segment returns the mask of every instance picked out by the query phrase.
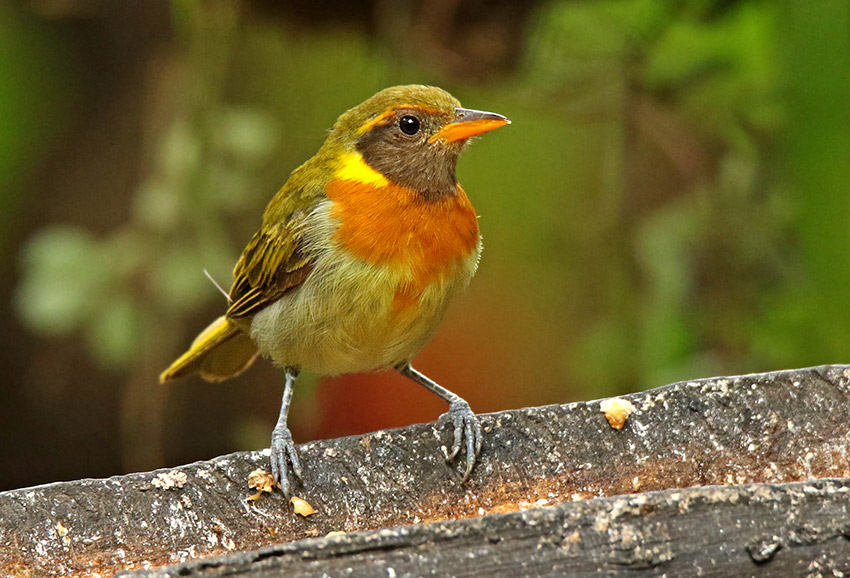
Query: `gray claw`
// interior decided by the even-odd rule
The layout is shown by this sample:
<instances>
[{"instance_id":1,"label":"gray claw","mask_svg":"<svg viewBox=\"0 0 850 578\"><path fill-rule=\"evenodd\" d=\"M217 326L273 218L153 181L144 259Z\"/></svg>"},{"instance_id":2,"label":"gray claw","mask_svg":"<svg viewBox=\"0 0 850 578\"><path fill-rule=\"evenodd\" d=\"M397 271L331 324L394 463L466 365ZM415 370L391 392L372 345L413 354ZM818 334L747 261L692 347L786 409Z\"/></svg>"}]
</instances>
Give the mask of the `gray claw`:
<instances>
[{"instance_id":1,"label":"gray claw","mask_svg":"<svg viewBox=\"0 0 850 578\"><path fill-rule=\"evenodd\" d=\"M291 497L291 486L289 477L290 467L292 472L299 481L302 479L302 469L291 434L288 429L279 430L276 428L273 433L270 447L271 454L270 458L272 474L287 498Z\"/></svg>"},{"instance_id":2,"label":"gray claw","mask_svg":"<svg viewBox=\"0 0 850 578\"><path fill-rule=\"evenodd\" d=\"M461 400L451 403L449 411L443 416L451 420L454 426L454 438L451 450L446 457L447 462L452 460L459 454L464 438L466 442L466 467L462 482L467 480L474 466L477 456L480 452L482 441L482 432L480 422L466 401Z\"/></svg>"}]
</instances>

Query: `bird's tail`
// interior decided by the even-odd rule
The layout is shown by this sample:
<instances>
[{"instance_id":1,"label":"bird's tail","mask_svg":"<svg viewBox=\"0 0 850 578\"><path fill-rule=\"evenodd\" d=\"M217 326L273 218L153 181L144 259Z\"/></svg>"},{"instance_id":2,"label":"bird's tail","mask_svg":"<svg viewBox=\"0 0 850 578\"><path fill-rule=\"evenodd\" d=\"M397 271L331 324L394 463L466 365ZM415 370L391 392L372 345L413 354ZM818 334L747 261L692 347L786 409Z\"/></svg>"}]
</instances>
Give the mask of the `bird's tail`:
<instances>
[{"instance_id":1,"label":"bird's tail","mask_svg":"<svg viewBox=\"0 0 850 578\"><path fill-rule=\"evenodd\" d=\"M200 333L187 351L170 365L159 377L161 383L185 376L197 373L206 381L221 381L235 376L249 367L258 354L257 348L248 335L241 330L224 316L221 316Z\"/></svg>"}]
</instances>

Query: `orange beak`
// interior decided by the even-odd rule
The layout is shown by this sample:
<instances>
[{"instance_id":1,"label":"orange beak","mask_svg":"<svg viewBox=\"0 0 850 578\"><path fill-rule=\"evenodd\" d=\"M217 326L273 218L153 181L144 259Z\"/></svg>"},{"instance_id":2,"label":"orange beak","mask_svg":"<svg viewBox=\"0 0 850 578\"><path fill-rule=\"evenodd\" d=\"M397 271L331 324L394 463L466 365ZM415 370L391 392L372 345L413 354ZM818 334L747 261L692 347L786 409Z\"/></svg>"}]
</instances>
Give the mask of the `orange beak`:
<instances>
[{"instance_id":1,"label":"orange beak","mask_svg":"<svg viewBox=\"0 0 850 578\"><path fill-rule=\"evenodd\" d=\"M428 139L429 145L439 141L449 143L465 139L494 130L510 123L510 120L500 114L463 108L456 108L456 120L444 126L436 133Z\"/></svg>"}]
</instances>

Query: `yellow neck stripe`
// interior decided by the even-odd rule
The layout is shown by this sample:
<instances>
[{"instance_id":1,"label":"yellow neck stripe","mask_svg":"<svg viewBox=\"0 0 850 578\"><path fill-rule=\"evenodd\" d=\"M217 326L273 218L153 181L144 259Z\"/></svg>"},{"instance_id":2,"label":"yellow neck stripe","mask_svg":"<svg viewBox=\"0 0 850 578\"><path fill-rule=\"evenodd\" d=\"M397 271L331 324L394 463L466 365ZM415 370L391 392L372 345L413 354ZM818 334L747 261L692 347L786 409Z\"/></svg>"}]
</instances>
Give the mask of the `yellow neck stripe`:
<instances>
[{"instance_id":1,"label":"yellow neck stripe","mask_svg":"<svg viewBox=\"0 0 850 578\"><path fill-rule=\"evenodd\" d=\"M342 180L351 181L363 184L367 184L379 187L387 186L390 182L383 175L368 165L359 153L355 152L348 152L341 155L339 168L336 170L335 177Z\"/></svg>"}]
</instances>

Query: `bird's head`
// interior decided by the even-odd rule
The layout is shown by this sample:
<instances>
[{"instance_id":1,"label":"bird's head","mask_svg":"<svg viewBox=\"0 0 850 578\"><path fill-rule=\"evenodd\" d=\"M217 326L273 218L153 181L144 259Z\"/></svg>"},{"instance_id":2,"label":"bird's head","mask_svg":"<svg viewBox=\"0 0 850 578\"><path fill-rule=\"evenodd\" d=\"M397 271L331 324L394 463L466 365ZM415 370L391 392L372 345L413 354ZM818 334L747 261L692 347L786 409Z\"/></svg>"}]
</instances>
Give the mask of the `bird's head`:
<instances>
[{"instance_id":1,"label":"bird's head","mask_svg":"<svg viewBox=\"0 0 850 578\"><path fill-rule=\"evenodd\" d=\"M440 88L418 85L407 85L385 89L340 116L329 136L328 143L338 150L358 155L358 159L379 173L389 181L414 190L424 197L438 197L453 193L457 187L455 174L458 157L470 138L508 124L510 120L499 114L462 108L458 100Z\"/></svg>"}]
</instances>

